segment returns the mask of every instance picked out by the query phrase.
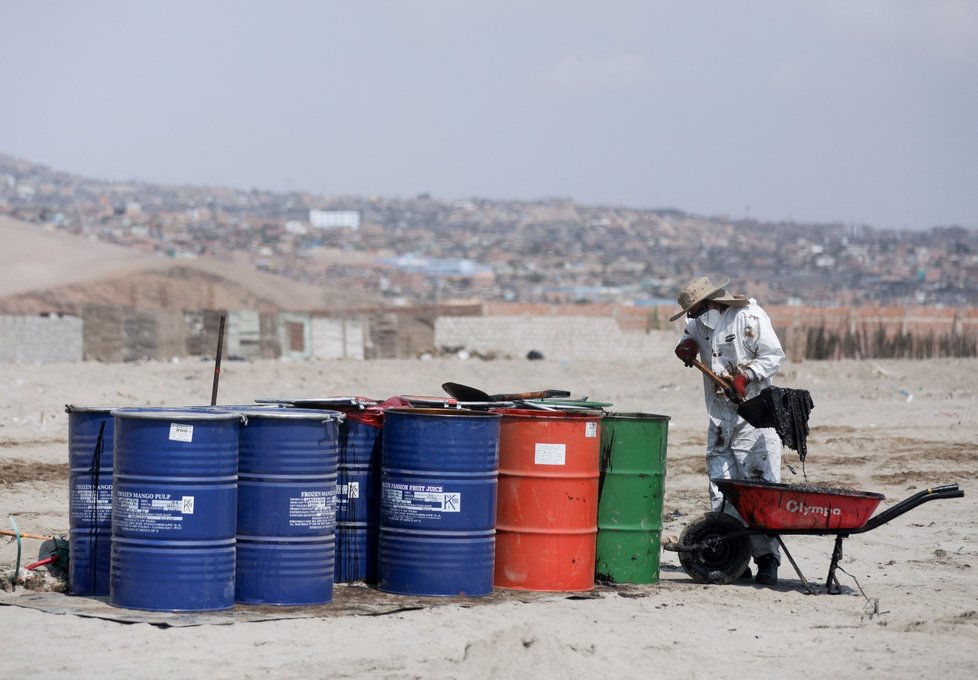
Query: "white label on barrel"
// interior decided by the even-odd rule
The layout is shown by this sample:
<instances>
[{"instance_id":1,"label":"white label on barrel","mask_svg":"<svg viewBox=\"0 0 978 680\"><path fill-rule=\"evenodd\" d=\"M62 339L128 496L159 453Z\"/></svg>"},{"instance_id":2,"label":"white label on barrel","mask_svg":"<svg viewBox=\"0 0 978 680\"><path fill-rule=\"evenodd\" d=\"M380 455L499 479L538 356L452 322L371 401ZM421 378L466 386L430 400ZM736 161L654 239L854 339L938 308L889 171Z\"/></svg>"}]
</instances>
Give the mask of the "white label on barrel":
<instances>
[{"instance_id":1,"label":"white label on barrel","mask_svg":"<svg viewBox=\"0 0 978 680\"><path fill-rule=\"evenodd\" d=\"M316 530L329 529L335 521L336 503L336 496L334 491L304 490L289 499L289 526Z\"/></svg>"},{"instance_id":2,"label":"white label on barrel","mask_svg":"<svg viewBox=\"0 0 978 680\"><path fill-rule=\"evenodd\" d=\"M345 512L351 508L351 500L360 499L360 481L352 481L347 483L337 485L336 500L338 509Z\"/></svg>"},{"instance_id":3,"label":"white label on barrel","mask_svg":"<svg viewBox=\"0 0 978 680\"><path fill-rule=\"evenodd\" d=\"M535 452L534 463L540 465L565 465L566 459L566 444L558 444L536 443L535 448Z\"/></svg>"},{"instance_id":4,"label":"white label on barrel","mask_svg":"<svg viewBox=\"0 0 978 680\"><path fill-rule=\"evenodd\" d=\"M170 493L138 492L119 489L117 495L118 513L113 525L124 531L136 531L141 533L164 534L182 531L185 516L194 514L194 496L173 497Z\"/></svg>"},{"instance_id":5,"label":"white label on barrel","mask_svg":"<svg viewBox=\"0 0 978 680\"><path fill-rule=\"evenodd\" d=\"M586 422L585 434L586 438L595 438L597 435L597 422Z\"/></svg>"},{"instance_id":6,"label":"white label on barrel","mask_svg":"<svg viewBox=\"0 0 978 680\"><path fill-rule=\"evenodd\" d=\"M442 485L408 484L393 482L382 482L382 502L386 515L393 520L417 524L423 520L438 520L443 513L461 513L461 491L446 490Z\"/></svg>"},{"instance_id":7,"label":"white label on barrel","mask_svg":"<svg viewBox=\"0 0 978 680\"><path fill-rule=\"evenodd\" d=\"M151 500L150 505L152 510L171 512L178 512L182 514L194 514L194 496L184 496L179 499L167 499Z\"/></svg>"},{"instance_id":8,"label":"white label on barrel","mask_svg":"<svg viewBox=\"0 0 978 680\"><path fill-rule=\"evenodd\" d=\"M191 443L193 436L193 426L191 425L171 423L169 437L170 440Z\"/></svg>"},{"instance_id":9,"label":"white label on barrel","mask_svg":"<svg viewBox=\"0 0 978 680\"><path fill-rule=\"evenodd\" d=\"M71 487L69 506L71 514L78 522L89 522L93 520L98 523L109 522L111 518L112 504L112 490L111 475L108 475L109 483L100 483L96 491L93 485L87 482L77 482Z\"/></svg>"}]
</instances>

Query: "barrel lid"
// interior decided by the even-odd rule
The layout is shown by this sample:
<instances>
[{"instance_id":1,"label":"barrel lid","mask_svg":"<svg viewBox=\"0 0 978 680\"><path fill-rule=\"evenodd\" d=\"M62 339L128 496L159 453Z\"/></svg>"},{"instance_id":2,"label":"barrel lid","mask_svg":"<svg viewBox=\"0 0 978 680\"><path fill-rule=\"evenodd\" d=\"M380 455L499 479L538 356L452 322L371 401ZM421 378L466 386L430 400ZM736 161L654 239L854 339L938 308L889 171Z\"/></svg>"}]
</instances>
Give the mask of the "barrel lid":
<instances>
[{"instance_id":1,"label":"barrel lid","mask_svg":"<svg viewBox=\"0 0 978 680\"><path fill-rule=\"evenodd\" d=\"M664 420L668 421L672 418L667 415L656 414L636 412L606 412L603 417L604 419L617 420L642 420L659 421Z\"/></svg>"},{"instance_id":2,"label":"barrel lid","mask_svg":"<svg viewBox=\"0 0 978 680\"><path fill-rule=\"evenodd\" d=\"M593 401L585 399L570 399L548 398L546 399L540 399L528 400L529 403L540 404L558 409L575 410L592 410L603 409L614 405L609 402L605 402Z\"/></svg>"},{"instance_id":3,"label":"barrel lid","mask_svg":"<svg viewBox=\"0 0 978 680\"><path fill-rule=\"evenodd\" d=\"M199 420L213 421L218 420L234 420L240 417L238 413L210 407L188 408L160 407L127 407L112 409L111 415L121 417L156 420L176 420L180 421Z\"/></svg>"},{"instance_id":4,"label":"barrel lid","mask_svg":"<svg viewBox=\"0 0 978 680\"><path fill-rule=\"evenodd\" d=\"M346 416L342 412L323 409L285 408L264 408L260 406L236 408L232 411L247 418L305 420L342 421Z\"/></svg>"},{"instance_id":5,"label":"barrel lid","mask_svg":"<svg viewBox=\"0 0 978 680\"><path fill-rule=\"evenodd\" d=\"M385 417L392 414L398 415L413 416L454 417L484 417L488 416L495 417L501 417L499 413L487 411L483 411L457 408L429 408L407 407L386 408L384 412Z\"/></svg>"},{"instance_id":6,"label":"barrel lid","mask_svg":"<svg viewBox=\"0 0 978 680\"><path fill-rule=\"evenodd\" d=\"M511 401L459 401L457 403L459 408L474 409L480 410L487 409L495 409L515 406L515 402Z\"/></svg>"},{"instance_id":7,"label":"barrel lid","mask_svg":"<svg viewBox=\"0 0 978 680\"><path fill-rule=\"evenodd\" d=\"M507 408L499 409L498 413L503 416L514 418L544 419L551 418L558 418L588 420L600 420L602 413L598 410L568 409L552 409L545 410L534 408Z\"/></svg>"},{"instance_id":8,"label":"barrel lid","mask_svg":"<svg viewBox=\"0 0 978 680\"><path fill-rule=\"evenodd\" d=\"M118 406L89 406L70 404L65 404L65 413L105 413L107 414L116 409L121 408Z\"/></svg>"},{"instance_id":9,"label":"barrel lid","mask_svg":"<svg viewBox=\"0 0 978 680\"><path fill-rule=\"evenodd\" d=\"M456 408L459 403L456 399L448 396L401 395L396 395L401 399L413 405L424 407Z\"/></svg>"},{"instance_id":10,"label":"barrel lid","mask_svg":"<svg viewBox=\"0 0 978 680\"><path fill-rule=\"evenodd\" d=\"M325 396L327 397L277 398L259 398L254 401L259 404L282 404L308 408L319 406L332 406L336 407L345 406L356 406L360 408L376 405L378 402L372 399L360 396Z\"/></svg>"}]
</instances>

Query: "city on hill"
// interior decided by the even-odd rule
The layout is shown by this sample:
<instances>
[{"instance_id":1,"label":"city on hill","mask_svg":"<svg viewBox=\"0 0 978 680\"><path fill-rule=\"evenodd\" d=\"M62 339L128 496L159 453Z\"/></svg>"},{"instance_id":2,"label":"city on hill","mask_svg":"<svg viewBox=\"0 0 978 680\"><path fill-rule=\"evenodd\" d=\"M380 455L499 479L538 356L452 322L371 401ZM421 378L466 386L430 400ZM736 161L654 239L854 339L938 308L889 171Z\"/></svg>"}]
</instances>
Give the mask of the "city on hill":
<instances>
[{"instance_id":1,"label":"city on hill","mask_svg":"<svg viewBox=\"0 0 978 680\"><path fill-rule=\"evenodd\" d=\"M819 306L900 305L963 307L978 305L978 230L939 225L925 231L900 231L849 224L807 224L696 216L678 210L582 205L568 199L517 201L479 199L443 200L427 195L404 198L334 196L84 178L0 154L0 215L52 229L175 258L206 258L248 265L304 283L358 291L390 306L428 304L457 299L530 303L610 303L643 307L672 301L682 282L699 273L721 274L766 304Z\"/></svg>"}]
</instances>

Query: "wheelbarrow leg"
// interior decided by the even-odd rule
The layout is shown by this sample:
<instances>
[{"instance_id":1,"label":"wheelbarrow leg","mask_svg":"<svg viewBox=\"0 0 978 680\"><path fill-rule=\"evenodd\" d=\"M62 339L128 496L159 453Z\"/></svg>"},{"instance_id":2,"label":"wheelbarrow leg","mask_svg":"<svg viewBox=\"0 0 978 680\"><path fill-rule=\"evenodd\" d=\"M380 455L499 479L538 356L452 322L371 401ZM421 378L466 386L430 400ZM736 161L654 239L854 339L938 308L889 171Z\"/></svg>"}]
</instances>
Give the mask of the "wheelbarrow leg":
<instances>
[{"instance_id":1,"label":"wheelbarrow leg","mask_svg":"<svg viewBox=\"0 0 978 680\"><path fill-rule=\"evenodd\" d=\"M836 571L839 563L843 556L842 542L845 536L841 534L836 536L831 563L826 582L826 589L829 594L841 594L841 585L836 575Z\"/></svg>"},{"instance_id":2,"label":"wheelbarrow leg","mask_svg":"<svg viewBox=\"0 0 978 680\"><path fill-rule=\"evenodd\" d=\"M799 577L807 590L809 594L818 594L810 584L800 570L797 564L788 550L780 535L776 536L781 549L787 557Z\"/></svg>"}]
</instances>

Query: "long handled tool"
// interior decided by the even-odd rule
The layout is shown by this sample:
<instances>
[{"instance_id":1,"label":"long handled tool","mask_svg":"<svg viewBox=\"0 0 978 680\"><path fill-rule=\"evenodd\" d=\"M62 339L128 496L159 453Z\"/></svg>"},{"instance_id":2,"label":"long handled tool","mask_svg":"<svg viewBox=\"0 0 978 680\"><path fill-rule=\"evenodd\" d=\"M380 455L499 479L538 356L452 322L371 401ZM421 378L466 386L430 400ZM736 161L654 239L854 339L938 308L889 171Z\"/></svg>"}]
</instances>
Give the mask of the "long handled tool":
<instances>
[{"instance_id":1,"label":"long handled tool","mask_svg":"<svg viewBox=\"0 0 978 680\"><path fill-rule=\"evenodd\" d=\"M18 532L0 529L0 535L6 536L26 538L41 540L54 540L55 537L35 534L24 532Z\"/></svg>"},{"instance_id":2,"label":"long handled tool","mask_svg":"<svg viewBox=\"0 0 978 680\"><path fill-rule=\"evenodd\" d=\"M451 396L459 401L470 402L515 401L521 400L551 398L562 398L571 396L569 391L552 389L528 392L491 395L476 388L452 382L442 383L442 388Z\"/></svg>"},{"instance_id":3,"label":"long handled tool","mask_svg":"<svg viewBox=\"0 0 978 680\"><path fill-rule=\"evenodd\" d=\"M716 382L723 390L726 396L732 400L736 405L745 402L736 392L730 382L721 377L714 372L701 361L694 358L691 363L702 372Z\"/></svg>"}]
</instances>

